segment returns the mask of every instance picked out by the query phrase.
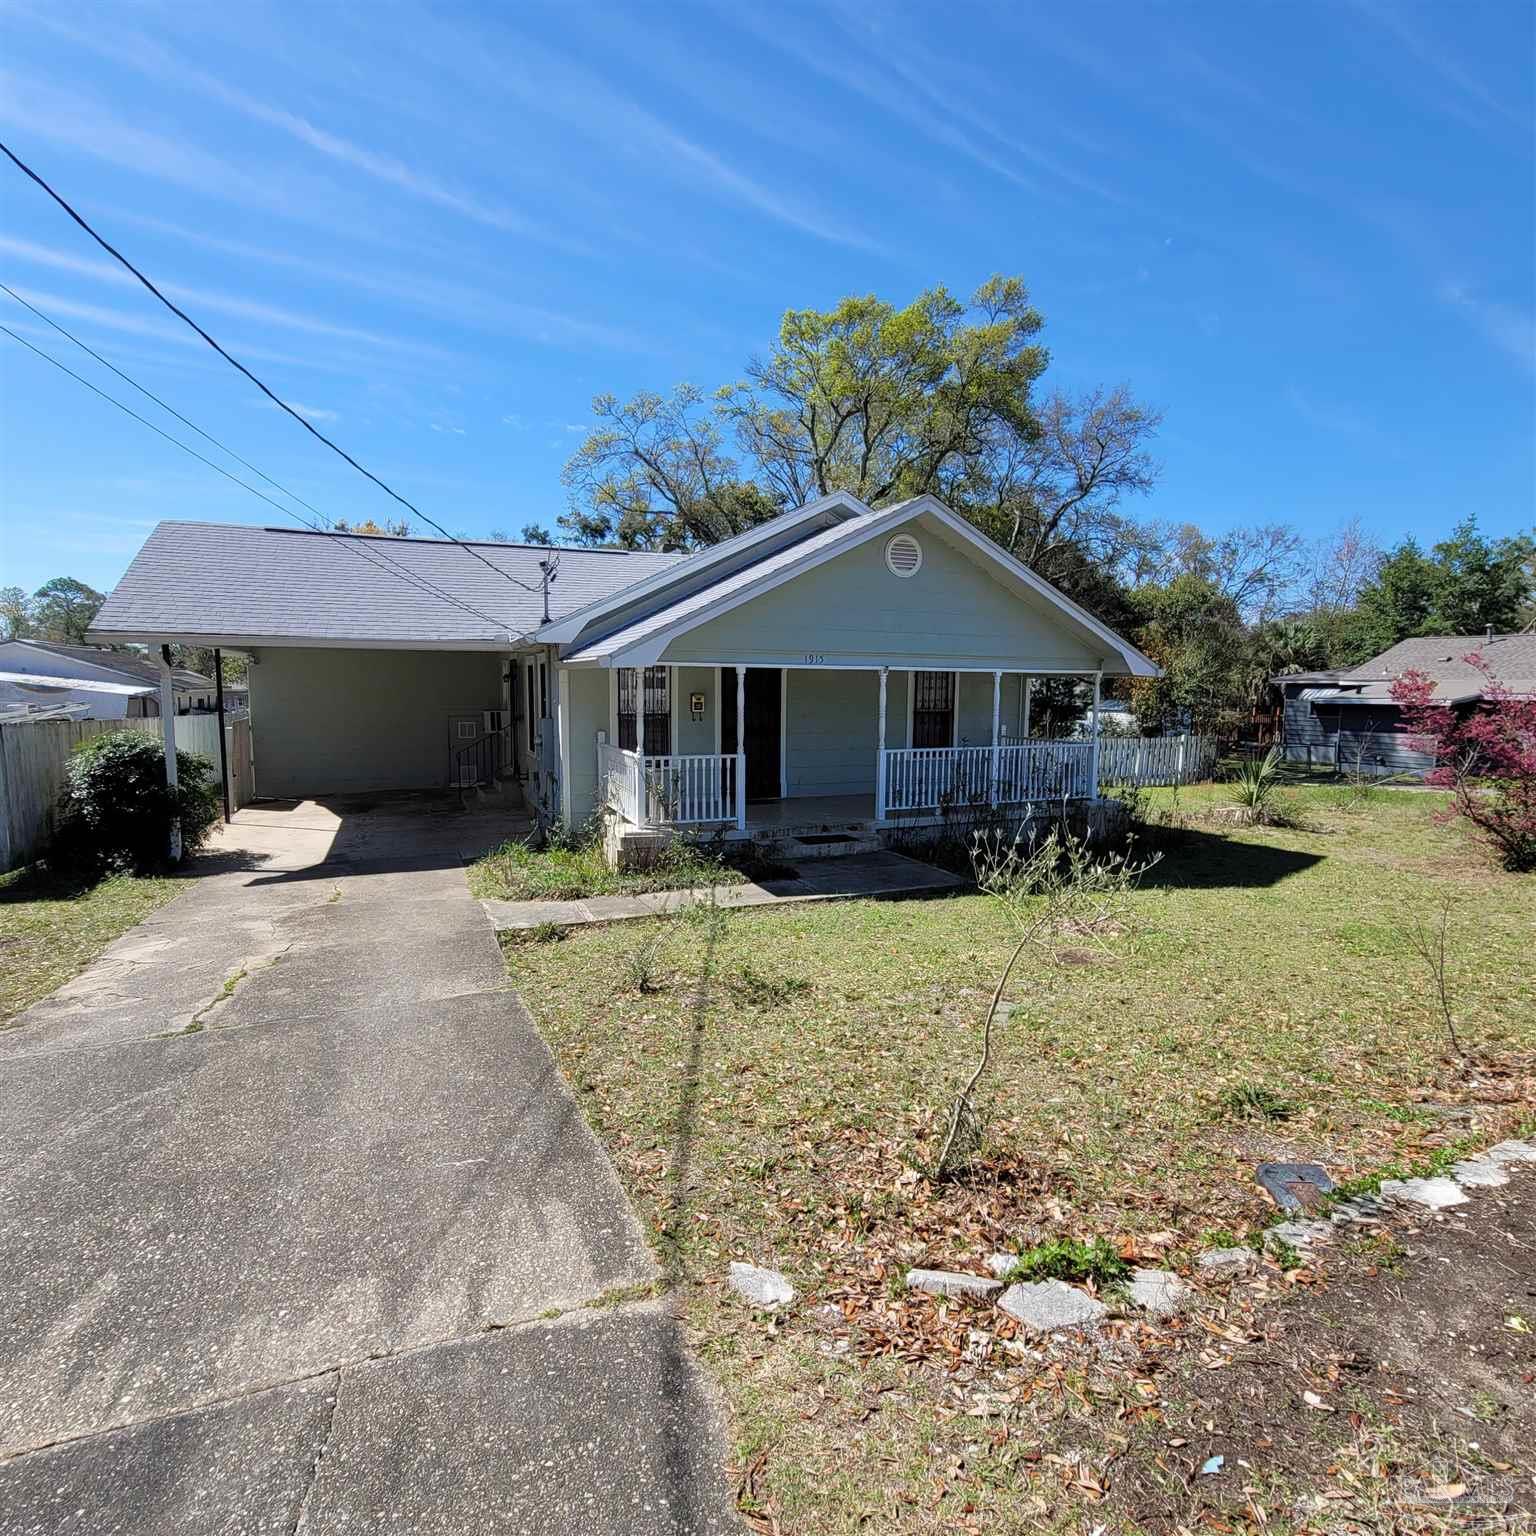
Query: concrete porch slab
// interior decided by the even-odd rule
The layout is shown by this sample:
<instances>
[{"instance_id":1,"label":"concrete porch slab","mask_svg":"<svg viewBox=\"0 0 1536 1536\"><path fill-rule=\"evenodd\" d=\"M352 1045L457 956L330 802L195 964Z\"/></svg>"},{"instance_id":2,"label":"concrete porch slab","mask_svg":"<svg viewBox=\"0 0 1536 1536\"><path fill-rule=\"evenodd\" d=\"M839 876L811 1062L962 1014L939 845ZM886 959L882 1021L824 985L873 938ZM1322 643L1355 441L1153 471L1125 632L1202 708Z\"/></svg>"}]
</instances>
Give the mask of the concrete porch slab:
<instances>
[{"instance_id":1,"label":"concrete porch slab","mask_svg":"<svg viewBox=\"0 0 1536 1536\"><path fill-rule=\"evenodd\" d=\"M719 908L733 910L821 900L884 899L933 894L965 888L969 881L891 850L842 858L810 860L799 867L796 878L717 887L714 894ZM707 888L621 896L592 897L569 901L506 901L488 898L480 902L496 931L528 930L542 925L577 926L659 916L710 899Z\"/></svg>"}]
</instances>

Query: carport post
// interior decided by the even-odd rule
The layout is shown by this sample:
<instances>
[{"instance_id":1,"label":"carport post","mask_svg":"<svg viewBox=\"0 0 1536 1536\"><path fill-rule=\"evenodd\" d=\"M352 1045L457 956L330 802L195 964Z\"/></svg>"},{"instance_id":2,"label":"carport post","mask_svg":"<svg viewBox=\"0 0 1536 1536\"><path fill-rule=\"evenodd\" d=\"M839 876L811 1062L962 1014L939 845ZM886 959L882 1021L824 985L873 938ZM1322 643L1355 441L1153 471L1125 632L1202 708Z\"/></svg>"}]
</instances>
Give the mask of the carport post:
<instances>
[{"instance_id":1,"label":"carport post","mask_svg":"<svg viewBox=\"0 0 1536 1536\"><path fill-rule=\"evenodd\" d=\"M230 786L227 749L221 651L216 646L214 653L220 770L223 795L224 820L227 825L232 819Z\"/></svg>"},{"instance_id":2,"label":"carport post","mask_svg":"<svg viewBox=\"0 0 1536 1536\"><path fill-rule=\"evenodd\" d=\"M1094 674L1092 715L1091 782L1090 797L1096 799L1100 796L1100 714L1102 679L1102 669Z\"/></svg>"},{"instance_id":3,"label":"carport post","mask_svg":"<svg viewBox=\"0 0 1536 1536\"><path fill-rule=\"evenodd\" d=\"M160 646L160 703L166 784L174 800L178 782L176 751L176 724L175 697L170 648L167 643ZM171 863L179 863L182 856L181 827L179 817L172 816L170 826L168 856Z\"/></svg>"}]
</instances>

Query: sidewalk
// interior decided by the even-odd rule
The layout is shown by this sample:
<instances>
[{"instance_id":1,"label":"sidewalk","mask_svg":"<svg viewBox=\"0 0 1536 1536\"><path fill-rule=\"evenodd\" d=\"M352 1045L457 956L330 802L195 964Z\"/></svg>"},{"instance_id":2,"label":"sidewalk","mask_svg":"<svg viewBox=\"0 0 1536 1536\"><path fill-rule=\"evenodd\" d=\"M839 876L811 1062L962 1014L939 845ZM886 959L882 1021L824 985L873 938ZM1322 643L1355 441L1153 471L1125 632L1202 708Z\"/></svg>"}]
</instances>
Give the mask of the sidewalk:
<instances>
[{"instance_id":1,"label":"sidewalk","mask_svg":"<svg viewBox=\"0 0 1536 1536\"><path fill-rule=\"evenodd\" d=\"M846 899L877 899L934 894L964 888L969 881L900 854L886 852L820 859L801 864L796 878L716 887L713 894L718 907L729 910L777 906L799 902ZM661 916L710 899L710 889L686 889L631 895L590 897L583 900L531 901L481 900L496 931L528 930L546 924L569 927Z\"/></svg>"}]
</instances>

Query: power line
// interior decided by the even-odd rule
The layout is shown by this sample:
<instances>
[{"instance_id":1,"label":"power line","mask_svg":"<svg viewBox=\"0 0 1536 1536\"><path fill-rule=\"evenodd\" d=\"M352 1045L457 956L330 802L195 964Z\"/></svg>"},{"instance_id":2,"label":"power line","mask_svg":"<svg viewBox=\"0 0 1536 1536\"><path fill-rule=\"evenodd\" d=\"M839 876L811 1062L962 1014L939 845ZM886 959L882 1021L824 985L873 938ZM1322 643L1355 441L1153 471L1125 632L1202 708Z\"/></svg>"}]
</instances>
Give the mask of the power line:
<instances>
[{"instance_id":1,"label":"power line","mask_svg":"<svg viewBox=\"0 0 1536 1536\"><path fill-rule=\"evenodd\" d=\"M540 590L516 579L455 536L365 467L284 401L170 299L141 271L92 227L45 179L17 156L4 142L0 140L0 151L60 206L70 218L103 249L131 273L146 289L276 405L312 435L408 510L504 579L528 592Z\"/></svg>"},{"instance_id":2,"label":"power line","mask_svg":"<svg viewBox=\"0 0 1536 1536\"><path fill-rule=\"evenodd\" d=\"M0 289L72 343L207 441L319 518L325 529L332 529L334 521L312 504L285 487L209 433L91 347L39 308L1 282ZM406 567L383 549L370 549L360 543L354 547L365 552L373 564L384 562L399 575L430 595L436 596L504 630L510 627L475 608L420 574ZM273 502L275 506L313 532L321 531L287 508ZM347 530L336 530L343 537ZM53 361L47 354L40 354Z\"/></svg>"},{"instance_id":3,"label":"power line","mask_svg":"<svg viewBox=\"0 0 1536 1536\"><path fill-rule=\"evenodd\" d=\"M0 324L2 332L147 428L249 493L298 521L312 532L323 532L261 490L249 484L161 428L5 325ZM510 633L510 626L442 591L401 566L382 563L374 558L374 551L366 549L359 543L342 536L343 545L386 573L394 575L426 594L449 602L504 633Z\"/></svg>"}]
</instances>

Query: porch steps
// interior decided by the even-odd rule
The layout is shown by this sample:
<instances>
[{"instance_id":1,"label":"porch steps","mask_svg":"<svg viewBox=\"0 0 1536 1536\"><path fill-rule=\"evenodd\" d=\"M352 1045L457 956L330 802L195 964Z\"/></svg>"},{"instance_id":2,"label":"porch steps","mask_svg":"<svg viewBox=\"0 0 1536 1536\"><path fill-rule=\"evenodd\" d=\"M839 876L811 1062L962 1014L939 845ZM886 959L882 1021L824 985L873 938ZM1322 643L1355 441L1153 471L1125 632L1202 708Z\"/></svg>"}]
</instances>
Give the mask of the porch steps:
<instances>
[{"instance_id":1,"label":"porch steps","mask_svg":"<svg viewBox=\"0 0 1536 1536\"><path fill-rule=\"evenodd\" d=\"M786 828L777 840L786 860L797 863L812 859L839 858L880 851L882 846L876 833L868 826L828 827Z\"/></svg>"}]
</instances>

